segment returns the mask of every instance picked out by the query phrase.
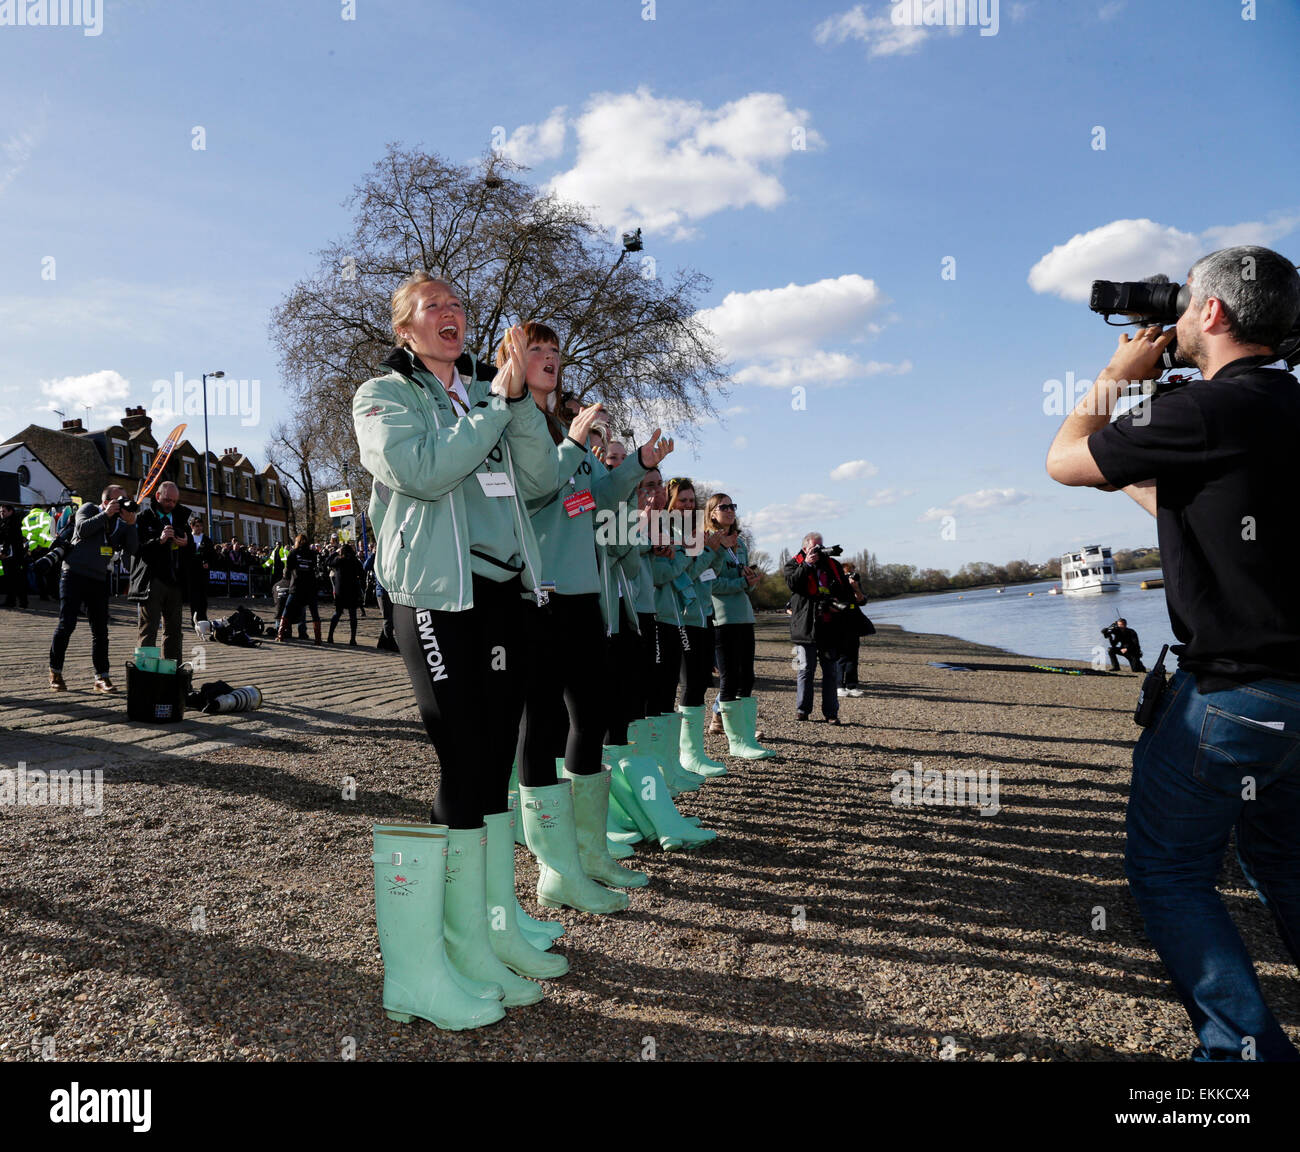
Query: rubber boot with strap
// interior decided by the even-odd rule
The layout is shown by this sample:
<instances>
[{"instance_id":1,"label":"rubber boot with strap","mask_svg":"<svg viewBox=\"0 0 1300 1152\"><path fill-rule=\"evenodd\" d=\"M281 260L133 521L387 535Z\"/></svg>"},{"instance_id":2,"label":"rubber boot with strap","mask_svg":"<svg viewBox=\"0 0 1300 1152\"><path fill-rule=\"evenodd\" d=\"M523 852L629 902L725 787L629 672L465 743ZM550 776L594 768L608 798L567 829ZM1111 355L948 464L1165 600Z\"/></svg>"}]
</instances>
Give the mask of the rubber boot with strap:
<instances>
[{"instance_id":1,"label":"rubber boot with strap","mask_svg":"<svg viewBox=\"0 0 1300 1152\"><path fill-rule=\"evenodd\" d=\"M583 870L579 859L571 784L567 779L554 785L532 788L521 785L519 790L525 835L530 849L539 861L538 900L543 907L567 907L598 914L622 911L628 907L629 899L625 893L607 889L589 878Z\"/></svg>"},{"instance_id":2,"label":"rubber boot with strap","mask_svg":"<svg viewBox=\"0 0 1300 1152\"><path fill-rule=\"evenodd\" d=\"M391 1020L407 1024L417 1016L447 1030L462 1030L491 1024L506 1016L499 999L479 999L463 991L453 977L444 946L445 856L447 828L428 825L374 825L373 852L376 918L384 967L383 1007Z\"/></svg>"},{"instance_id":3,"label":"rubber boot with strap","mask_svg":"<svg viewBox=\"0 0 1300 1152\"><path fill-rule=\"evenodd\" d=\"M579 861L585 873L591 878L611 888L637 888L646 886L650 881L647 874L620 866L609 854L606 830L609 805L610 775L603 770L592 775L563 774L572 784ZM610 756L617 757L621 750L615 747L607 749Z\"/></svg>"},{"instance_id":4,"label":"rubber boot with strap","mask_svg":"<svg viewBox=\"0 0 1300 1152\"><path fill-rule=\"evenodd\" d=\"M449 829L447 835L446 898L444 931L448 961L463 973L475 979L499 983L505 991L503 1002L508 1007L525 1006L543 1000L545 993L541 986L516 975L498 959L490 943L486 891L486 827L470 829Z\"/></svg>"},{"instance_id":5,"label":"rubber boot with strap","mask_svg":"<svg viewBox=\"0 0 1300 1152\"><path fill-rule=\"evenodd\" d=\"M678 709L682 719L679 746L680 761L683 769L705 778L726 774L726 765L707 757L704 747L704 706L683 706Z\"/></svg>"},{"instance_id":6,"label":"rubber boot with strap","mask_svg":"<svg viewBox=\"0 0 1300 1152\"><path fill-rule=\"evenodd\" d=\"M740 699L721 702L724 728L728 738L730 755L746 759L764 759L776 755L773 751L761 747L753 740L745 701Z\"/></svg>"},{"instance_id":7,"label":"rubber boot with strap","mask_svg":"<svg viewBox=\"0 0 1300 1152\"><path fill-rule=\"evenodd\" d=\"M686 792L696 791L703 785L703 778L693 773L686 773L680 766L680 729L683 717L678 713L647 718L646 722L650 736L649 741L634 743L641 755L652 755L658 763L665 782L673 796Z\"/></svg>"},{"instance_id":8,"label":"rubber boot with strap","mask_svg":"<svg viewBox=\"0 0 1300 1152\"><path fill-rule=\"evenodd\" d=\"M565 928L561 922L537 919L528 914L515 898L516 919L528 940L536 947L545 950L564 934ZM513 772L508 797L509 810L515 814L514 836L516 844L527 847L522 830L522 817L519 807L518 788Z\"/></svg>"},{"instance_id":9,"label":"rubber boot with strap","mask_svg":"<svg viewBox=\"0 0 1300 1152\"><path fill-rule=\"evenodd\" d=\"M549 979L564 975L570 968L565 956L550 953L545 950L552 942L548 937L543 947L537 947L521 930L514 911L517 906L515 876L514 812L509 811L484 816L487 831L486 898L490 944L498 959L517 975L537 979Z\"/></svg>"}]
</instances>

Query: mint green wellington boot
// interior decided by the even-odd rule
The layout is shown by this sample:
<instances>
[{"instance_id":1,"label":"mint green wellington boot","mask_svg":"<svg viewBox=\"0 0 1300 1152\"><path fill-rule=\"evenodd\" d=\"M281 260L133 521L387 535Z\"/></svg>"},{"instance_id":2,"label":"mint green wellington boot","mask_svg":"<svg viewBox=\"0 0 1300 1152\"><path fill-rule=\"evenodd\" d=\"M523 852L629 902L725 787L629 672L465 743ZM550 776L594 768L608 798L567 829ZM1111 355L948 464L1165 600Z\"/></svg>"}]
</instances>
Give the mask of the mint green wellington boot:
<instances>
[{"instance_id":1,"label":"mint green wellington boot","mask_svg":"<svg viewBox=\"0 0 1300 1152\"><path fill-rule=\"evenodd\" d=\"M445 857L448 831L444 826L387 824L373 826L373 853L376 917L384 968L383 1006L389 1019L406 1024L418 1016L444 1029L461 1030L483 1026L500 1020L506 1014L498 998L482 999L464 991L454 979L444 945Z\"/></svg>"},{"instance_id":2,"label":"mint green wellington boot","mask_svg":"<svg viewBox=\"0 0 1300 1152\"><path fill-rule=\"evenodd\" d=\"M678 707L682 720L679 742L680 763L685 770L706 778L726 774L726 765L707 757L704 746L705 706L683 706Z\"/></svg>"},{"instance_id":3,"label":"mint green wellington boot","mask_svg":"<svg viewBox=\"0 0 1300 1152\"><path fill-rule=\"evenodd\" d=\"M449 829L447 835L445 934L448 961L471 978L499 983L505 991L503 1002L507 1008L534 1004L545 997L543 986L518 977L498 959L490 943L486 894L486 828L482 826L474 829Z\"/></svg>"},{"instance_id":4,"label":"mint green wellington boot","mask_svg":"<svg viewBox=\"0 0 1300 1152\"><path fill-rule=\"evenodd\" d=\"M606 821L606 834L607 848L611 857L617 860L631 858L635 854L630 845L643 839L631 821L611 804L607 812Z\"/></svg>"},{"instance_id":5,"label":"mint green wellington boot","mask_svg":"<svg viewBox=\"0 0 1300 1152\"><path fill-rule=\"evenodd\" d=\"M524 830L530 849L539 861L538 900L543 907L567 907L598 914L622 911L628 907L629 899L625 893L608 889L590 879L583 870L579 859L572 790L568 779L555 785L533 788L520 786Z\"/></svg>"},{"instance_id":6,"label":"mint green wellington boot","mask_svg":"<svg viewBox=\"0 0 1300 1152\"><path fill-rule=\"evenodd\" d=\"M515 898L516 920L526 937L535 947L545 950L565 933L565 926L558 921L540 920L532 917L523 908ZM522 830L522 819L519 808L517 785L514 785L508 796L509 807L515 818L514 838L516 843L526 847Z\"/></svg>"},{"instance_id":7,"label":"mint green wellington boot","mask_svg":"<svg viewBox=\"0 0 1300 1152\"><path fill-rule=\"evenodd\" d=\"M680 761L680 731L683 718L680 713L675 713L648 718L647 724L650 735L649 746L637 745L638 752L643 755L649 754L658 762L662 776L672 796L700 790L704 781L702 777L682 769Z\"/></svg>"},{"instance_id":8,"label":"mint green wellington boot","mask_svg":"<svg viewBox=\"0 0 1300 1152\"><path fill-rule=\"evenodd\" d=\"M757 699L752 696L741 698L744 706L745 730L748 741L752 746L771 756L778 755L775 751L760 744L757 737L757 710L758 706Z\"/></svg>"},{"instance_id":9,"label":"mint green wellington boot","mask_svg":"<svg viewBox=\"0 0 1300 1152\"><path fill-rule=\"evenodd\" d=\"M638 826L648 838L657 840L664 851L696 847L716 840L717 834L688 823L673 805L658 765L653 758L633 755L621 759L611 778L611 791L625 811L633 814Z\"/></svg>"},{"instance_id":10,"label":"mint green wellington boot","mask_svg":"<svg viewBox=\"0 0 1300 1152\"><path fill-rule=\"evenodd\" d=\"M753 739L745 699L721 701L723 727L728 739L730 755L746 759L763 759L776 755L773 751L760 747Z\"/></svg>"},{"instance_id":11,"label":"mint green wellington boot","mask_svg":"<svg viewBox=\"0 0 1300 1152\"><path fill-rule=\"evenodd\" d=\"M572 785L579 863L589 877L611 888L640 888L650 883L648 874L623 867L610 856L606 836L606 824L609 805L610 775L602 769L599 773L585 776L563 773ZM609 748L609 754L615 756L621 751L618 747Z\"/></svg>"},{"instance_id":12,"label":"mint green wellington boot","mask_svg":"<svg viewBox=\"0 0 1300 1152\"><path fill-rule=\"evenodd\" d=\"M484 816L487 833L486 879L486 903L490 943L497 958L517 975L537 979L549 979L564 975L570 969L566 957L545 951L554 942L547 936L543 945L536 944L519 927L513 910L517 907L514 841L514 813L508 811Z\"/></svg>"},{"instance_id":13,"label":"mint green wellington boot","mask_svg":"<svg viewBox=\"0 0 1300 1152\"><path fill-rule=\"evenodd\" d=\"M517 812L519 807L518 800L518 773L517 762L512 767L508 785L508 805L511 810ZM515 843L526 848L521 821L516 821L515 834Z\"/></svg>"}]
</instances>

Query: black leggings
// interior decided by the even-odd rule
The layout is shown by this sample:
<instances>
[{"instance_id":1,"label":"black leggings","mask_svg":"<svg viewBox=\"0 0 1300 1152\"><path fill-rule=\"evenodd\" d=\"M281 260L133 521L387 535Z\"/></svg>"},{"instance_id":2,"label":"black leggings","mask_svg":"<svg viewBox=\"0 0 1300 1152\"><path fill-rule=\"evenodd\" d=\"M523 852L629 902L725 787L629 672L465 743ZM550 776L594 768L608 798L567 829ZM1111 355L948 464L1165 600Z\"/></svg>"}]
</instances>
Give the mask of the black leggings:
<instances>
[{"instance_id":1,"label":"black leggings","mask_svg":"<svg viewBox=\"0 0 1300 1152\"><path fill-rule=\"evenodd\" d=\"M517 758L520 784L529 787L544 787L557 783L555 760L563 755L567 771L576 775L593 775L601 772L602 748L608 723L609 695L604 664L606 637L597 593L578 595L552 594L546 607L536 612L529 647L532 661L522 722L518 726Z\"/></svg>"},{"instance_id":2,"label":"black leggings","mask_svg":"<svg viewBox=\"0 0 1300 1152\"><path fill-rule=\"evenodd\" d=\"M682 630L676 625L656 621L657 648L647 703L648 716L668 715L674 711L674 704L682 659Z\"/></svg>"},{"instance_id":3,"label":"black leggings","mask_svg":"<svg viewBox=\"0 0 1300 1152\"><path fill-rule=\"evenodd\" d=\"M686 631L689 648L683 652L680 664L680 683L682 690L681 705L688 707L703 705L706 690L711 684L715 655L714 651L715 645L711 620L707 627L701 628L687 626Z\"/></svg>"},{"instance_id":4,"label":"black leggings","mask_svg":"<svg viewBox=\"0 0 1300 1152\"><path fill-rule=\"evenodd\" d=\"M438 611L393 604L393 616L397 642L413 686L420 715L439 759L440 777L430 822L460 829L481 827L484 815L508 810L508 786L518 720L522 711L527 659L525 648L530 607L521 597L522 585L518 578L500 584L475 575L473 579L474 608L463 611Z\"/></svg>"},{"instance_id":5,"label":"black leggings","mask_svg":"<svg viewBox=\"0 0 1300 1152\"><path fill-rule=\"evenodd\" d=\"M345 611L348 615L351 637L355 641L357 625L357 609L355 605L340 606L336 601L334 613L329 623L331 636Z\"/></svg>"},{"instance_id":6,"label":"black leggings","mask_svg":"<svg viewBox=\"0 0 1300 1152\"><path fill-rule=\"evenodd\" d=\"M305 590L291 590L286 601L285 608L285 614L291 623L295 621L293 614L295 608L302 613L302 619L298 622L305 625L306 612L310 611L313 622L320 624L320 618L317 600L317 593L315 589Z\"/></svg>"},{"instance_id":7,"label":"black leggings","mask_svg":"<svg viewBox=\"0 0 1300 1152\"><path fill-rule=\"evenodd\" d=\"M725 702L753 695L755 654L755 629L752 623L722 624L715 628L715 657L720 676L719 698Z\"/></svg>"},{"instance_id":8,"label":"black leggings","mask_svg":"<svg viewBox=\"0 0 1300 1152\"><path fill-rule=\"evenodd\" d=\"M645 627L644 619L649 619L653 629L653 617L634 620L624 610L620 617L620 631L608 639L606 668L607 678L610 688L610 708L605 742L613 747L627 744L627 728L632 721L644 717L647 674L648 669L643 662L644 638L636 630L638 626Z\"/></svg>"}]
</instances>

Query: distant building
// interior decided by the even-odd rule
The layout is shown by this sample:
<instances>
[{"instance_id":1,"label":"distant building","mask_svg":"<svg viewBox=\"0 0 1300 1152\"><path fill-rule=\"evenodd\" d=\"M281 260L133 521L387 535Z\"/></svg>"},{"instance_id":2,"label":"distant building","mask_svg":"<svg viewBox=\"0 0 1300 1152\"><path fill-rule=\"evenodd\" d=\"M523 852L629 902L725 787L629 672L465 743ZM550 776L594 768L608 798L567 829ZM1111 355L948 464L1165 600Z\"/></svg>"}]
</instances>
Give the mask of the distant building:
<instances>
[{"instance_id":1,"label":"distant building","mask_svg":"<svg viewBox=\"0 0 1300 1152\"><path fill-rule=\"evenodd\" d=\"M21 504L63 504L73 495L96 501L105 486L116 482L133 494L149 471L159 447L144 407L127 408L120 423L96 431L83 430L81 419L65 420L59 431L33 424L0 445L0 473L17 474ZM204 464L211 491L212 517L211 534L220 541L237 537L246 545L271 545L287 539L289 498L277 473L269 464L259 472L248 458L234 449L205 455L185 439L178 444L165 467L164 476L178 485L182 503L197 512L205 509Z\"/></svg>"}]
</instances>

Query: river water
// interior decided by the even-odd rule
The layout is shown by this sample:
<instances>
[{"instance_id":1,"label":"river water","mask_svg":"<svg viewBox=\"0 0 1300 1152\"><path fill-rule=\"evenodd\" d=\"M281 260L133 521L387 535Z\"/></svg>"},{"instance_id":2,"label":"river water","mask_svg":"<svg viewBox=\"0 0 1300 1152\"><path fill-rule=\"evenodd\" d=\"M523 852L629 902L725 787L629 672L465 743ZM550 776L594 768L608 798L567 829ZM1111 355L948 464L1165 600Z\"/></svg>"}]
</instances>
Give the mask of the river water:
<instances>
[{"instance_id":1,"label":"river water","mask_svg":"<svg viewBox=\"0 0 1300 1152\"><path fill-rule=\"evenodd\" d=\"M1120 590L1116 593L1086 596L1048 595L1056 581L1010 586L1000 595L995 588L937 594L871 602L864 609L875 623L899 624L910 632L945 634L1025 655L1055 660L1094 661L1096 646L1108 646L1099 631L1122 615L1139 634L1145 664L1150 667L1160 653L1161 644L1176 642L1169 625L1163 589L1141 591L1140 581L1161 576L1158 570L1119 573ZM1172 656L1167 659L1167 668L1177 666ZM1129 667L1121 657L1121 669Z\"/></svg>"}]
</instances>

